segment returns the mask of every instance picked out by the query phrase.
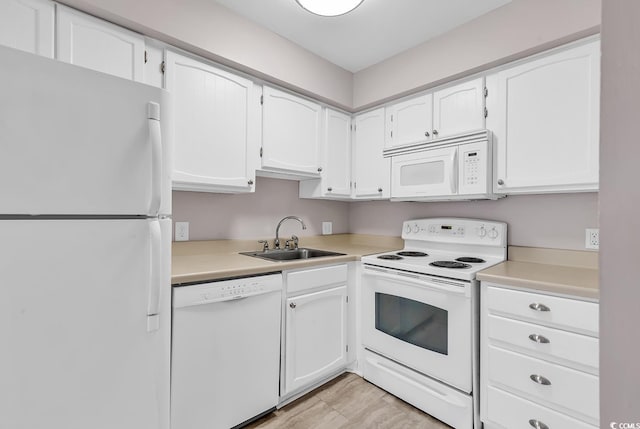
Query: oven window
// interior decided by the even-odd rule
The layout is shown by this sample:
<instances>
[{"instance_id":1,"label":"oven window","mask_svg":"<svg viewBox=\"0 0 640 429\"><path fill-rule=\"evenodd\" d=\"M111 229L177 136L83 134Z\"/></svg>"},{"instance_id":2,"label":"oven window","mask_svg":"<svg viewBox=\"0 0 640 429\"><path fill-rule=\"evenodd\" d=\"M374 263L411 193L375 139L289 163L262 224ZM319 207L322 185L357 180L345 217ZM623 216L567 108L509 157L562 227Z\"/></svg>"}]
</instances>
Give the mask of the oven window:
<instances>
[{"instance_id":1,"label":"oven window","mask_svg":"<svg viewBox=\"0 0 640 429\"><path fill-rule=\"evenodd\" d=\"M376 329L403 341L441 354L448 355L448 312L440 308L410 299L382 293L375 293L375 325Z\"/></svg>"}]
</instances>

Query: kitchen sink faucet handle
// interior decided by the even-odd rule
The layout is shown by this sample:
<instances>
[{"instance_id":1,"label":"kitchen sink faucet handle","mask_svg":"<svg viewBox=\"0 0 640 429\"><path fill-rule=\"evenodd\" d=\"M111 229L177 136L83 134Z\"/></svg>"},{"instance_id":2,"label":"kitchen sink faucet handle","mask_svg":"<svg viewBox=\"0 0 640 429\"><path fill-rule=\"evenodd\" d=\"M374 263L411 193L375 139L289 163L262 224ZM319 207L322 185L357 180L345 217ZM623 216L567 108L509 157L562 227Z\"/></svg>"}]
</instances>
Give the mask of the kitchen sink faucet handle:
<instances>
[{"instance_id":1,"label":"kitchen sink faucet handle","mask_svg":"<svg viewBox=\"0 0 640 429\"><path fill-rule=\"evenodd\" d=\"M258 243L262 244L262 251L265 252L269 250L269 244L267 240L259 240Z\"/></svg>"}]
</instances>

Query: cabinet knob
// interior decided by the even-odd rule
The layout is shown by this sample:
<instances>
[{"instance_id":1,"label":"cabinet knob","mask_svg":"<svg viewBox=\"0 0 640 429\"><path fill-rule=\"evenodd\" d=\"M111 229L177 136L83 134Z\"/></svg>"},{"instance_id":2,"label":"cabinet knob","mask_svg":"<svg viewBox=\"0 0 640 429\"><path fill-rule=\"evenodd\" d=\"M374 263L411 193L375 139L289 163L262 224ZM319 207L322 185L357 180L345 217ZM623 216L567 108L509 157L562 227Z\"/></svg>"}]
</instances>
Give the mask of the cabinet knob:
<instances>
[{"instance_id":1,"label":"cabinet knob","mask_svg":"<svg viewBox=\"0 0 640 429\"><path fill-rule=\"evenodd\" d=\"M323 171L322 167L318 167L317 170L318 172L322 172Z\"/></svg>"},{"instance_id":2,"label":"cabinet knob","mask_svg":"<svg viewBox=\"0 0 640 429\"><path fill-rule=\"evenodd\" d=\"M248 186L249 184L250 186L254 184L254 181L253 180L249 180L248 182Z\"/></svg>"},{"instance_id":3,"label":"cabinet knob","mask_svg":"<svg viewBox=\"0 0 640 429\"><path fill-rule=\"evenodd\" d=\"M379 187L378 190L378 192L383 192L383 188L381 187Z\"/></svg>"},{"instance_id":4,"label":"cabinet knob","mask_svg":"<svg viewBox=\"0 0 640 429\"><path fill-rule=\"evenodd\" d=\"M433 131L433 135L436 136L439 134L437 130L435 128Z\"/></svg>"},{"instance_id":5,"label":"cabinet knob","mask_svg":"<svg viewBox=\"0 0 640 429\"><path fill-rule=\"evenodd\" d=\"M547 386L552 384L551 383L550 380L543 376L535 374L531 374L533 375L530 375L530 379L535 382L539 384Z\"/></svg>"},{"instance_id":6,"label":"cabinet knob","mask_svg":"<svg viewBox=\"0 0 640 429\"><path fill-rule=\"evenodd\" d=\"M328 187L327 190L329 192L331 192L332 191L332 187Z\"/></svg>"},{"instance_id":7,"label":"cabinet knob","mask_svg":"<svg viewBox=\"0 0 640 429\"><path fill-rule=\"evenodd\" d=\"M427 131L425 131L424 135L426 136L424 137L429 137L430 135L431 134Z\"/></svg>"},{"instance_id":8,"label":"cabinet knob","mask_svg":"<svg viewBox=\"0 0 640 429\"><path fill-rule=\"evenodd\" d=\"M538 420L534 419L530 419L529 422L530 426L531 426L536 429L549 429L549 426L543 423Z\"/></svg>"},{"instance_id":9,"label":"cabinet knob","mask_svg":"<svg viewBox=\"0 0 640 429\"><path fill-rule=\"evenodd\" d=\"M547 306L543 304L537 303L532 303L528 306L533 310L543 312L549 312L550 310L551 309Z\"/></svg>"},{"instance_id":10,"label":"cabinet knob","mask_svg":"<svg viewBox=\"0 0 640 429\"><path fill-rule=\"evenodd\" d=\"M500 179L498 179L497 184L501 186L504 185L504 180Z\"/></svg>"},{"instance_id":11,"label":"cabinet knob","mask_svg":"<svg viewBox=\"0 0 640 429\"><path fill-rule=\"evenodd\" d=\"M550 343L550 340L547 338L541 335L536 334L532 334L528 337L531 341L542 344L546 344Z\"/></svg>"},{"instance_id":12,"label":"cabinet knob","mask_svg":"<svg viewBox=\"0 0 640 429\"><path fill-rule=\"evenodd\" d=\"M292 301L289 305L291 309L292 307L292 309L296 308L296 304L293 302Z\"/></svg>"}]
</instances>

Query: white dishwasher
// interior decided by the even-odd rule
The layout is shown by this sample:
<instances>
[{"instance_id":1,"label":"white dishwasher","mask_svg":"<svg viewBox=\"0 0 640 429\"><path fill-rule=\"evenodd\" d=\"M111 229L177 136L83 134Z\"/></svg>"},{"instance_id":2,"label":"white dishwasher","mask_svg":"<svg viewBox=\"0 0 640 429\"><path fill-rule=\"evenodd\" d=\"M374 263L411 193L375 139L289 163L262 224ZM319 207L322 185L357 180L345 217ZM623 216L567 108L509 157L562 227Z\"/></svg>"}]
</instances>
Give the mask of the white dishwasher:
<instances>
[{"instance_id":1,"label":"white dishwasher","mask_svg":"<svg viewBox=\"0 0 640 429\"><path fill-rule=\"evenodd\" d=\"M173 286L173 307L171 397L171 429L227 429L235 427L273 410L278 403L279 383L280 340L282 293L282 275L279 273L182 286Z\"/></svg>"}]
</instances>

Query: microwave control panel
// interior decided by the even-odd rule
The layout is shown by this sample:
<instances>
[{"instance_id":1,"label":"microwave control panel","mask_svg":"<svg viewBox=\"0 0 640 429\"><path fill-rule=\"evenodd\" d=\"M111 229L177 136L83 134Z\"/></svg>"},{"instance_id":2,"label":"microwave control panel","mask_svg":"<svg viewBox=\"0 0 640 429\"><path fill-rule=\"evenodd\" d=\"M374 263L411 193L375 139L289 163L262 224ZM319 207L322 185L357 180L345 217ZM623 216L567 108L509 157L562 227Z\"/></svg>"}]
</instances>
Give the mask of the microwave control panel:
<instances>
[{"instance_id":1,"label":"microwave control panel","mask_svg":"<svg viewBox=\"0 0 640 429\"><path fill-rule=\"evenodd\" d=\"M463 195L484 194L489 192L488 168L490 156L489 146L489 142L485 141L484 142L464 144L459 146L459 169L460 173L459 194Z\"/></svg>"}]
</instances>

